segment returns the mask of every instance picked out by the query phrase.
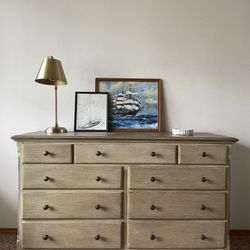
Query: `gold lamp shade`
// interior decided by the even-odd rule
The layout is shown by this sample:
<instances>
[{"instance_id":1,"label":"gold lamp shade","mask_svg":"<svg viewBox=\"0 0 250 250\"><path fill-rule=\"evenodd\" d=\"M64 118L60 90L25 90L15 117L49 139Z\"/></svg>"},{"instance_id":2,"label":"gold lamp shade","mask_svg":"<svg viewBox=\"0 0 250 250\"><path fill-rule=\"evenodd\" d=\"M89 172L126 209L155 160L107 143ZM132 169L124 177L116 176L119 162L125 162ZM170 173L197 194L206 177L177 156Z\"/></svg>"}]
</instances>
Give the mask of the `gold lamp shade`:
<instances>
[{"instance_id":1,"label":"gold lamp shade","mask_svg":"<svg viewBox=\"0 0 250 250\"><path fill-rule=\"evenodd\" d=\"M68 131L63 127L58 126L58 122L57 101L57 86L60 85L66 85L67 81L65 76L61 62L51 56L44 59L42 63L36 78L35 81L41 84L52 85L50 86L55 86L55 125L56 126L47 128L45 131L48 134L61 133L65 133Z\"/></svg>"},{"instance_id":2,"label":"gold lamp shade","mask_svg":"<svg viewBox=\"0 0 250 250\"><path fill-rule=\"evenodd\" d=\"M63 69L62 65L60 61L51 56L46 58L45 58L42 63L36 78L35 81L42 84L51 85L65 85L68 83L67 82Z\"/></svg>"}]
</instances>

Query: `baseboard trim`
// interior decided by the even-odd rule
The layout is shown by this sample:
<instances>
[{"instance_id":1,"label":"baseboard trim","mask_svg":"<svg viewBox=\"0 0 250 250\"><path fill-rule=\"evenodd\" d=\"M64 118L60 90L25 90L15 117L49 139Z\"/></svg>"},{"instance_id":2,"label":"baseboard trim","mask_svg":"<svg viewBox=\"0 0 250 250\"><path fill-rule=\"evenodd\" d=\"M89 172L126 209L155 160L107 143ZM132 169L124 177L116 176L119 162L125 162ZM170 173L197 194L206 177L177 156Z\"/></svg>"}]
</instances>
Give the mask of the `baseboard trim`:
<instances>
[{"instance_id":1,"label":"baseboard trim","mask_svg":"<svg viewBox=\"0 0 250 250\"><path fill-rule=\"evenodd\" d=\"M0 233L17 233L17 228L0 228Z\"/></svg>"},{"instance_id":2,"label":"baseboard trim","mask_svg":"<svg viewBox=\"0 0 250 250\"><path fill-rule=\"evenodd\" d=\"M242 230L238 229L240 230L235 229L231 229L230 232L230 236L250 236L250 230Z\"/></svg>"},{"instance_id":3,"label":"baseboard trim","mask_svg":"<svg viewBox=\"0 0 250 250\"><path fill-rule=\"evenodd\" d=\"M231 229L230 232L230 236L250 236L250 230L246 229L248 230L235 229ZM17 233L17 228L0 228L0 233Z\"/></svg>"}]
</instances>

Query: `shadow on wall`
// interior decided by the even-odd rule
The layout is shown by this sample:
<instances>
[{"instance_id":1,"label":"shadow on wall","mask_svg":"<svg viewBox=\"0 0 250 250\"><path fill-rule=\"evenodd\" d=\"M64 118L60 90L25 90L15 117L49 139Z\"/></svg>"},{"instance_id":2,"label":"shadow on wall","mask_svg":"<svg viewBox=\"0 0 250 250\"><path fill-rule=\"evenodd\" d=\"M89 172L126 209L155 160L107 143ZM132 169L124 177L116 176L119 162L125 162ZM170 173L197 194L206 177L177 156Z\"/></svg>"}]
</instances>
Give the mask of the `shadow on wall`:
<instances>
[{"instance_id":1,"label":"shadow on wall","mask_svg":"<svg viewBox=\"0 0 250 250\"><path fill-rule=\"evenodd\" d=\"M3 193L0 193L0 228L9 228L11 224L11 228L16 228L17 215L16 212L15 208L13 208L13 205L9 204L11 203L7 201L7 199L2 198L4 197Z\"/></svg>"},{"instance_id":2,"label":"shadow on wall","mask_svg":"<svg viewBox=\"0 0 250 250\"><path fill-rule=\"evenodd\" d=\"M161 119L161 131L169 131L169 129L165 121L169 119L167 119L167 115L166 102L164 96L164 85L162 81L161 90L161 103L160 107ZM165 82L166 84L166 81Z\"/></svg>"},{"instance_id":3,"label":"shadow on wall","mask_svg":"<svg viewBox=\"0 0 250 250\"><path fill-rule=\"evenodd\" d=\"M247 147L239 143L233 145L232 156L231 181L231 228L236 229L249 229L250 215L249 210L250 212L250 201L249 197L250 183L250 148Z\"/></svg>"}]
</instances>

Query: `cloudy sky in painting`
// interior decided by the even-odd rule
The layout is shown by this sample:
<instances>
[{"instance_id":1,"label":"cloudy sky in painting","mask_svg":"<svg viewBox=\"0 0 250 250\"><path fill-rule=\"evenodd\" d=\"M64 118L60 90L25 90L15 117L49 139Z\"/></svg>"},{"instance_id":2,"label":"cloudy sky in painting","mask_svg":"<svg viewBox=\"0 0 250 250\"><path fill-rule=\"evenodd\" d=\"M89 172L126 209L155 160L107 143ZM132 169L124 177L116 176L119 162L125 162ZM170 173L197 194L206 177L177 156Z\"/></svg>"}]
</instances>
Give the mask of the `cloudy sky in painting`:
<instances>
[{"instance_id":1,"label":"cloudy sky in painting","mask_svg":"<svg viewBox=\"0 0 250 250\"><path fill-rule=\"evenodd\" d=\"M140 82L110 81L101 81L99 84L99 91L111 93L113 95L115 95L124 91L126 91L132 88L132 91L137 93L138 96L142 102L144 107L142 111L142 113L157 113L158 90L158 83L156 82Z\"/></svg>"}]
</instances>

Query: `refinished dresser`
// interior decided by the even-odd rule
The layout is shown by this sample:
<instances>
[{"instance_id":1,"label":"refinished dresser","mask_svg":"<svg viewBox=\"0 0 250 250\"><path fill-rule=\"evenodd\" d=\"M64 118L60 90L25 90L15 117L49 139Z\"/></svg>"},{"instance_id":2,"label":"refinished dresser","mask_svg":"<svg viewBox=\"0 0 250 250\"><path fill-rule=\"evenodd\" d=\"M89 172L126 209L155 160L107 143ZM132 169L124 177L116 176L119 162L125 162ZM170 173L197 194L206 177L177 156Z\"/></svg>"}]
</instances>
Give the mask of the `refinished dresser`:
<instances>
[{"instance_id":1,"label":"refinished dresser","mask_svg":"<svg viewBox=\"0 0 250 250\"><path fill-rule=\"evenodd\" d=\"M47 135L43 132L28 133L12 137L18 143L19 167L19 196L17 249L161 249L178 250L191 249L225 249L230 249L229 242L229 192L230 154L232 144L236 142L236 138L228 137L205 133L198 133L193 136L173 136L167 133L72 133L53 135Z\"/></svg>"}]
</instances>

